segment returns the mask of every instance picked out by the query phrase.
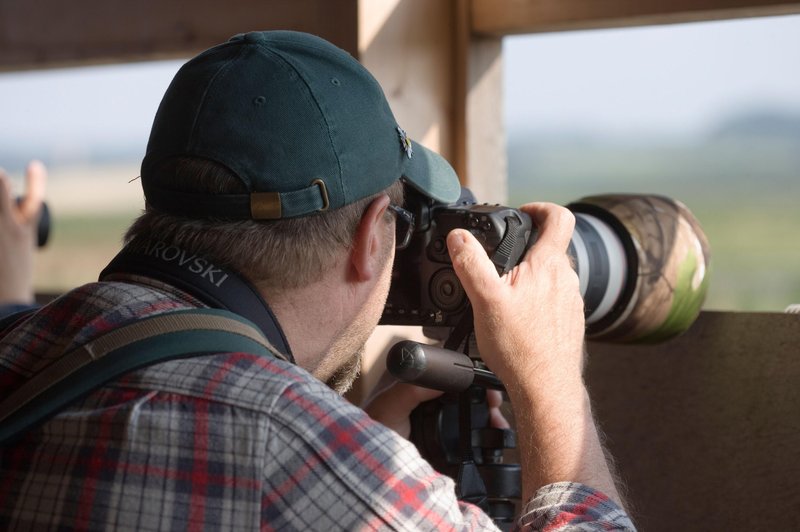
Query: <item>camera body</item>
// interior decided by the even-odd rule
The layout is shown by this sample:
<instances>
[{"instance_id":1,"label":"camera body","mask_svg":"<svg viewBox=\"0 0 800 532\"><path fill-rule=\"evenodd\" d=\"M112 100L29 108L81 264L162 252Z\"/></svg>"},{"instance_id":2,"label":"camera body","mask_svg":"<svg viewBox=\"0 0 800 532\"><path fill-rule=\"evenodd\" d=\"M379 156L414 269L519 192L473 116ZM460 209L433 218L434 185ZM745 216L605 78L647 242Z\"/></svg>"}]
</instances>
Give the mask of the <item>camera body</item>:
<instances>
[{"instance_id":1,"label":"camera body","mask_svg":"<svg viewBox=\"0 0 800 532\"><path fill-rule=\"evenodd\" d=\"M467 297L453 269L446 243L447 233L457 228L469 230L483 246L500 274L505 273L517 264L529 246L532 232L532 222L528 215L516 209L500 205L478 204L470 190L463 188L458 202L447 205L435 202L411 190L407 191L405 207L413 213L415 218L415 229L408 247L397 252L393 268L391 287L380 324L405 325L443 326L456 326L468 305Z\"/></svg>"}]
</instances>

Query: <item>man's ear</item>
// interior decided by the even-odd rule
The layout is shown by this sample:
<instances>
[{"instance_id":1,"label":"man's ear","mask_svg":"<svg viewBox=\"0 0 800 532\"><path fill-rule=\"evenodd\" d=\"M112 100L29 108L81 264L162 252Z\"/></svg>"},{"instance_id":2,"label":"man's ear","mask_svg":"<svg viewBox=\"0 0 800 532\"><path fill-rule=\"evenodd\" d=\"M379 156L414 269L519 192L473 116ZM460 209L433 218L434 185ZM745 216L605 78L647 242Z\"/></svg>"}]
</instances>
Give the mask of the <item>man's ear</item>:
<instances>
[{"instance_id":1,"label":"man's ear","mask_svg":"<svg viewBox=\"0 0 800 532\"><path fill-rule=\"evenodd\" d=\"M386 241L392 234L386 227L385 213L389 204L389 196L381 195L370 203L363 215L354 236L353 245L350 255L351 271L357 281L367 281L372 279L381 271L385 247L391 244Z\"/></svg>"}]
</instances>

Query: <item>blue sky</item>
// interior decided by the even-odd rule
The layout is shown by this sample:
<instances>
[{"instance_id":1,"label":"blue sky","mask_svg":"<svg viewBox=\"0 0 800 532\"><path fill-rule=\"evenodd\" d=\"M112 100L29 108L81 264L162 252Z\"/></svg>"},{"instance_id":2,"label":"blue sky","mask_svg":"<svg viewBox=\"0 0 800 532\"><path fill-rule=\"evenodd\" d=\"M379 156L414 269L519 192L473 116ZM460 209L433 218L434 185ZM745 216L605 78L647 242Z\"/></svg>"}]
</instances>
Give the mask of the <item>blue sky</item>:
<instances>
[{"instance_id":1,"label":"blue sky","mask_svg":"<svg viewBox=\"0 0 800 532\"><path fill-rule=\"evenodd\" d=\"M511 134L521 129L584 129L623 134L700 134L709 124L731 113L755 107L775 107L800 113L800 16L787 16L623 29L557 33L511 37L504 42L506 106L506 124Z\"/></svg>"},{"instance_id":2,"label":"blue sky","mask_svg":"<svg viewBox=\"0 0 800 532\"><path fill-rule=\"evenodd\" d=\"M146 141L152 120L162 95L183 60L116 65L0 74L0 98L4 126L0 132L0 143L9 143L23 146L44 143L57 143L63 145L64 149L77 148L83 144L141 144Z\"/></svg>"},{"instance_id":3,"label":"blue sky","mask_svg":"<svg viewBox=\"0 0 800 532\"><path fill-rule=\"evenodd\" d=\"M698 133L723 115L753 106L779 107L800 112L800 16L777 17L614 30L599 30L510 37L504 42L506 121L511 136L524 129L549 130L581 129L621 135ZM171 61L85 68L0 74L0 148L35 151L44 145L66 157L79 154L89 146L131 146L142 151L159 99L181 61Z\"/></svg>"}]
</instances>

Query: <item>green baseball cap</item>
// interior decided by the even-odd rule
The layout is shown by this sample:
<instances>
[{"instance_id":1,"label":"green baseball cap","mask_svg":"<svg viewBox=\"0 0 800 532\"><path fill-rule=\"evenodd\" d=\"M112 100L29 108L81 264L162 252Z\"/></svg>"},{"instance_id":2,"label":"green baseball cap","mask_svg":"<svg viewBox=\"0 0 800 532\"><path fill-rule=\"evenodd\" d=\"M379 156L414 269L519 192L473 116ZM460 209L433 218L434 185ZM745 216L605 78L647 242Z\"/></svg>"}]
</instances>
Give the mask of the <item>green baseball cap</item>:
<instances>
[{"instance_id":1,"label":"green baseball cap","mask_svg":"<svg viewBox=\"0 0 800 532\"><path fill-rule=\"evenodd\" d=\"M448 204L459 199L460 183L452 167L442 157L411 140L395 120L381 87L370 73L347 52L314 35L289 31L265 31L236 35L227 42L208 49L182 66L169 86L157 111L141 170L142 184L147 202L158 210L188 217L234 219L275 219L301 216L340 207L376 193L400 179L431 198ZM158 171L159 163L174 157L193 157L206 159L225 166L241 180L249 192L238 194L216 194L168 189Z\"/></svg>"}]
</instances>

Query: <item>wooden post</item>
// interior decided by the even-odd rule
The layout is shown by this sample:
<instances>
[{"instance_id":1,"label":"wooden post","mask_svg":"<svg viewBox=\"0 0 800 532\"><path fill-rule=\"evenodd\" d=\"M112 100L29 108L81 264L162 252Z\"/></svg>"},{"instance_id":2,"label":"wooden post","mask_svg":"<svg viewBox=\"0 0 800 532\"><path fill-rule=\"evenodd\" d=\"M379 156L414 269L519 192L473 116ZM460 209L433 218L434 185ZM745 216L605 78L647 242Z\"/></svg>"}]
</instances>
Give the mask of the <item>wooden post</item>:
<instances>
[{"instance_id":1,"label":"wooden post","mask_svg":"<svg viewBox=\"0 0 800 532\"><path fill-rule=\"evenodd\" d=\"M501 40L495 37L473 38L469 20L470 3L465 0L430 1L426 0L362 0L359 10L359 59L376 77L384 89L397 119L413 138L444 156L454 166L464 185L470 187L481 202L506 202L506 161L502 117L502 79Z\"/></svg>"},{"instance_id":2,"label":"wooden post","mask_svg":"<svg viewBox=\"0 0 800 532\"><path fill-rule=\"evenodd\" d=\"M463 184L471 189L480 202L502 203L506 201L506 161L502 119L502 96L501 44L499 37L473 39L469 23L469 3L464 0L362 0L359 6L359 59L375 76L383 88L398 122L415 140L440 153L454 166ZM350 397L357 403L374 388L385 367L385 354L395 341L406 339L431 342L422 335L420 327L379 327L369 343L363 366L363 375Z\"/></svg>"}]
</instances>

